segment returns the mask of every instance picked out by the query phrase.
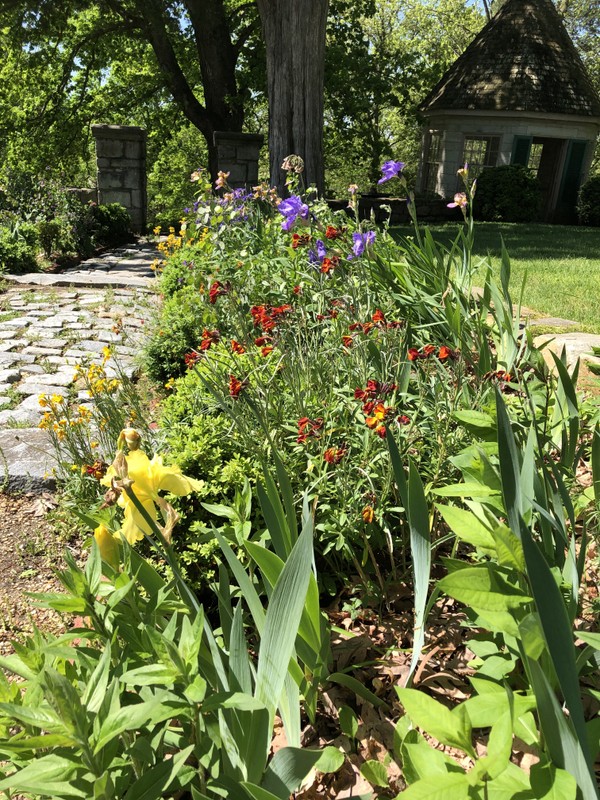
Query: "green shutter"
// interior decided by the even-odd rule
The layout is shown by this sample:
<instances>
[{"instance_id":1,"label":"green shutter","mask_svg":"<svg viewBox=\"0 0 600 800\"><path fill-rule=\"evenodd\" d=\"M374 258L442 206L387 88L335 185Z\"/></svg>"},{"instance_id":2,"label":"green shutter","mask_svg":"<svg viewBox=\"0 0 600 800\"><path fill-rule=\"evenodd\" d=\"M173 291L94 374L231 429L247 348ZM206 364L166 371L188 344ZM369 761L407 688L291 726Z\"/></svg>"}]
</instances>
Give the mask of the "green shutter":
<instances>
[{"instance_id":1,"label":"green shutter","mask_svg":"<svg viewBox=\"0 0 600 800\"><path fill-rule=\"evenodd\" d=\"M511 160L511 164L519 164L528 167L530 150L532 141L532 137L518 136L514 136Z\"/></svg>"}]
</instances>

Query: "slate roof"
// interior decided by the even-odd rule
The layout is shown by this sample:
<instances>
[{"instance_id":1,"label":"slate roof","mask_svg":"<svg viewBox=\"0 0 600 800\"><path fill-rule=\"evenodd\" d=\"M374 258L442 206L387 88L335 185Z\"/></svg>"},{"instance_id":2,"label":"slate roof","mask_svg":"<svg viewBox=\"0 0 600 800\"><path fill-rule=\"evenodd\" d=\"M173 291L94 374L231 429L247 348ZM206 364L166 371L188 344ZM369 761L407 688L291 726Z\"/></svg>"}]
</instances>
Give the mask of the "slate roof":
<instances>
[{"instance_id":1,"label":"slate roof","mask_svg":"<svg viewBox=\"0 0 600 800\"><path fill-rule=\"evenodd\" d=\"M422 113L452 109L463 110L536 112L600 117L600 98L594 88L577 51L565 28L552 0L508 0L478 34L462 55L458 58L424 100L420 107Z\"/></svg>"}]
</instances>

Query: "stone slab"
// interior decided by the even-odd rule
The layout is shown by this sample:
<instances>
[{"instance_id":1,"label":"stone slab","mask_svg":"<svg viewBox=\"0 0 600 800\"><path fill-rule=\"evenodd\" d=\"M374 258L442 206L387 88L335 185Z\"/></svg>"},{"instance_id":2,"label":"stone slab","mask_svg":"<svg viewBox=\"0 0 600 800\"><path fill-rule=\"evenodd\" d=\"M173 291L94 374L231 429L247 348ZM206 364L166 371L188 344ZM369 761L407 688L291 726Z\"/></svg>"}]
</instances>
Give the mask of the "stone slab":
<instances>
[{"instance_id":1,"label":"stone slab","mask_svg":"<svg viewBox=\"0 0 600 800\"><path fill-rule=\"evenodd\" d=\"M56 464L56 459L50 438L46 431L35 428L0 431L0 448L5 460L4 471L4 479L0 478L4 489L12 492L43 491L55 488L56 484L52 471Z\"/></svg>"},{"instance_id":2,"label":"stone slab","mask_svg":"<svg viewBox=\"0 0 600 800\"><path fill-rule=\"evenodd\" d=\"M37 376L31 380L28 379L24 381L16 387L16 391L20 394L28 395L51 394L64 394L64 387L49 383L45 383L41 380L37 380L43 376Z\"/></svg>"}]
</instances>

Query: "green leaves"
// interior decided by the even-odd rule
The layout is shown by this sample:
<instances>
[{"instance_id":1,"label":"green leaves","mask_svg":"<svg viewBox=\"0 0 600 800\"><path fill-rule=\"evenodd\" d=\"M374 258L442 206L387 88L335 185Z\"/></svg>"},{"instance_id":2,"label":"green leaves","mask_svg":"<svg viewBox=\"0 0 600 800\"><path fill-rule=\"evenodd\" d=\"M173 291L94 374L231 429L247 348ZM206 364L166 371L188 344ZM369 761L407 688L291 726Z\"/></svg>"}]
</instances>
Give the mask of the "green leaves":
<instances>
[{"instance_id":1,"label":"green leaves","mask_svg":"<svg viewBox=\"0 0 600 800\"><path fill-rule=\"evenodd\" d=\"M445 706L419 690L396 687L396 691L405 711L415 725L426 731L447 746L456 747L470 755L474 755L471 738L471 726L470 721L462 705L451 711Z\"/></svg>"}]
</instances>

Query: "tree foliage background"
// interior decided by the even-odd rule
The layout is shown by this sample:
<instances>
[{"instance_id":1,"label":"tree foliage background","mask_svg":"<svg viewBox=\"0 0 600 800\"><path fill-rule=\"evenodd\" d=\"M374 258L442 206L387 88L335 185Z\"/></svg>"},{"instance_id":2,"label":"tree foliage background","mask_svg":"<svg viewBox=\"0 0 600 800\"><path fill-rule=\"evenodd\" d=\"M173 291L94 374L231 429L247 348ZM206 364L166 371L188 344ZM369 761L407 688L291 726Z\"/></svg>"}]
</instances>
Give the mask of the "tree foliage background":
<instances>
[{"instance_id":1,"label":"tree foliage background","mask_svg":"<svg viewBox=\"0 0 600 800\"><path fill-rule=\"evenodd\" d=\"M201 105L206 103L193 18L188 10L196 5L173 0L82 1L0 0L0 81L0 186L26 194L31 183L51 174L66 185L92 185L95 173L91 125L96 122L141 125L148 130L149 193L152 214L168 216L190 202L193 190L187 178L192 170L208 162L207 146L197 126L173 97L173 79L158 62L149 25L160 21L188 87ZM376 183L381 162L387 158L402 158L414 174L419 156L419 120L416 111L419 102L485 23L484 5L465 0L330 0L325 71L325 157L327 190L340 195L352 181L365 190ZM266 133L268 125L265 56L258 13L254 1L226 0L224 6L235 66L235 97L223 93L233 122L248 131ZM595 0L556 0L595 83L600 88L599 22ZM265 156L263 178L269 175Z\"/></svg>"}]
</instances>

